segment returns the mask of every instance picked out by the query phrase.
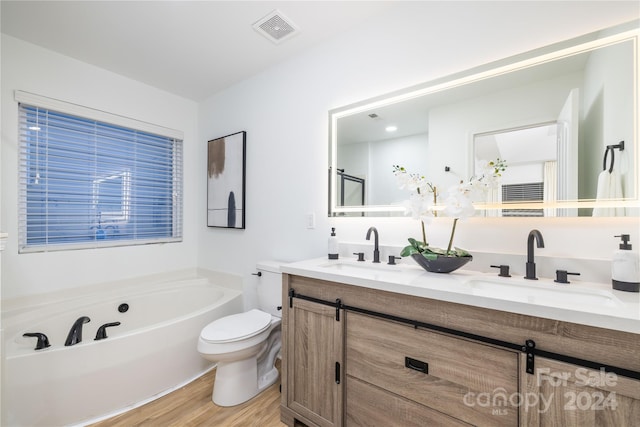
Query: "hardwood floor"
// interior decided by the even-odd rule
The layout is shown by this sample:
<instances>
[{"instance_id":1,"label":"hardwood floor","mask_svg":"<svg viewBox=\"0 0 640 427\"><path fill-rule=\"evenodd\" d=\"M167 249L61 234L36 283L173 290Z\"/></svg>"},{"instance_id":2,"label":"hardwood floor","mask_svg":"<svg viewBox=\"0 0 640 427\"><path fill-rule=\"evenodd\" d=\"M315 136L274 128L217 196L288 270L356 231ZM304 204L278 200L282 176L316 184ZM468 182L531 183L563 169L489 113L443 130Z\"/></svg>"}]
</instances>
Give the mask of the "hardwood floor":
<instances>
[{"instance_id":1,"label":"hardwood floor","mask_svg":"<svg viewBox=\"0 0 640 427\"><path fill-rule=\"evenodd\" d=\"M211 401L212 386L216 370L213 370L183 387L169 394L135 409L91 425L88 427L131 427L135 426L168 427L204 426L209 427L227 426L232 427L280 427L285 426L280 420L280 394L278 382L248 402L234 407L219 407Z\"/></svg>"}]
</instances>

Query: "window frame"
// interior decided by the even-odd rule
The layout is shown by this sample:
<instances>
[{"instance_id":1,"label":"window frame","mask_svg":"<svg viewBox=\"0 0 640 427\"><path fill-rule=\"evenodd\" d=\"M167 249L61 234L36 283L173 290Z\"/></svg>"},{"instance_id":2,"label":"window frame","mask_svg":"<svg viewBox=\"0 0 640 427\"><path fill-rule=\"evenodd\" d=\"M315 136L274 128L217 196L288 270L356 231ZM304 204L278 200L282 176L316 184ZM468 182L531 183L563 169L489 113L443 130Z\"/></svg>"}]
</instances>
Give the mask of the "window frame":
<instances>
[{"instance_id":1,"label":"window frame","mask_svg":"<svg viewBox=\"0 0 640 427\"><path fill-rule=\"evenodd\" d=\"M123 116L22 91L15 91L14 96L17 102L19 134L18 138L19 152L18 176L19 186L18 213L18 253L26 253L85 249L120 246L131 246L180 242L183 238L183 178L184 174L183 155L183 132L171 129ZM165 166L170 172L163 177L169 184L164 193L164 200L168 200L165 211L167 214L167 233L162 236L148 236L143 233L134 232L130 237L106 238L99 237L97 232L93 239L90 232L79 237L83 241L65 242L70 236L63 236L50 241L30 243L28 239L28 217L30 209L28 205L28 150L33 141L29 139L24 116L27 112L23 107L43 110L72 117L84 122L97 122L97 126L114 126L124 131L124 135L137 135L157 137L166 145L169 159L149 164ZM85 204L78 206L77 212L82 212L98 204L99 186L110 179L121 179L121 196L112 196L108 203L114 207L112 211L99 212L98 229L105 219L110 224L125 224L131 228L152 224L154 220L132 223L128 222L136 201L132 201L132 180L131 171L126 171L118 178L115 173L98 176L96 172L86 174L91 194L83 194ZM77 223L83 227L97 220L82 220ZM134 139L134 144L143 144L138 139ZM138 182L137 189L144 186ZM46 199L45 206L52 202ZM105 162L96 162L98 166Z\"/></svg>"}]
</instances>

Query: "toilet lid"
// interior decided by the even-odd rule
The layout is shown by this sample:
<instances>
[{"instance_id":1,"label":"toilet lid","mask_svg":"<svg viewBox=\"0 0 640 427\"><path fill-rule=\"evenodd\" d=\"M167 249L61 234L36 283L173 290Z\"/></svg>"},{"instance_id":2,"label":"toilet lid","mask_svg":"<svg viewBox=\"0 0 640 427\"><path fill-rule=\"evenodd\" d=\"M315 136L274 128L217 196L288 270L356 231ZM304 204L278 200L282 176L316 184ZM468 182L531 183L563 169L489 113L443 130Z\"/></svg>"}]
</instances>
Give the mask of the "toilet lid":
<instances>
[{"instance_id":1,"label":"toilet lid","mask_svg":"<svg viewBox=\"0 0 640 427\"><path fill-rule=\"evenodd\" d=\"M205 327L202 331L201 338L209 342L223 343L241 340L258 334L268 328L271 322L272 315L256 309L246 312L232 315L216 320Z\"/></svg>"}]
</instances>

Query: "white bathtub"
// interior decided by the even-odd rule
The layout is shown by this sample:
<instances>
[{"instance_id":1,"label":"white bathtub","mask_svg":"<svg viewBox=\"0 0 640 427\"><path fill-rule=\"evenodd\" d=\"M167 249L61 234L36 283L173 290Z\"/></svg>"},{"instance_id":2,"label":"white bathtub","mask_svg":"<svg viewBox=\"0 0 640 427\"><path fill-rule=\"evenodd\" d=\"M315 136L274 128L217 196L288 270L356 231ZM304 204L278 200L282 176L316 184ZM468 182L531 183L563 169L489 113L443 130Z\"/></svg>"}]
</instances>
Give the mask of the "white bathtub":
<instances>
[{"instance_id":1,"label":"white bathtub","mask_svg":"<svg viewBox=\"0 0 640 427\"><path fill-rule=\"evenodd\" d=\"M152 282L106 289L81 296L3 314L4 344L3 389L3 426L58 426L78 424L105 416L167 392L207 371L212 366L197 353L197 340L201 329L212 320L243 311L241 286L229 287L213 284L211 277L196 276L157 283ZM74 320L87 315L92 321L83 325L82 342L72 346L63 346ZM48 336L51 347L35 351L36 339L22 337L24 332L41 332ZM96 331L102 324L121 321L121 325L107 328L107 339L95 341ZM123 314L117 310L122 303L129 304L129 310Z\"/></svg>"}]
</instances>

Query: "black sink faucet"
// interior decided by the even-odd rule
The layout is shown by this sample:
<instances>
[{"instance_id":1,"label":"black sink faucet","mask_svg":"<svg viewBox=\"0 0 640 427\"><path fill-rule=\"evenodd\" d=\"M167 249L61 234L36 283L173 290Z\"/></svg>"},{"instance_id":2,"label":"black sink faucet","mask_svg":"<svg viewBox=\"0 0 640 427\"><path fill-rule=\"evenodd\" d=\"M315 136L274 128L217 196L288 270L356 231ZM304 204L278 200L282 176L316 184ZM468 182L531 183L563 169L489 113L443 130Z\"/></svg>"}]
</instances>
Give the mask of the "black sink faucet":
<instances>
[{"instance_id":1,"label":"black sink faucet","mask_svg":"<svg viewBox=\"0 0 640 427\"><path fill-rule=\"evenodd\" d=\"M536 276L536 266L534 260L534 248L533 243L535 239L538 248L544 248L544 241L541 233L536 229L534 229L529 232L527 243L527 251L526 274L525 279L534 280L539 280Z\"/></svg>"},{"instance_id":2,"label":"black sink faucet","mask_svg":"<svg viewBox=\"0 0 640 427\"><path fill-rule=\"evenodd\" d=\"M380 261L379 244L379 237L377 229L374 227L370 227L367 232L366 236L366 240L370 240L371 233L373 230L374 234L374 244L373 259L373 263L379 263Z\"/></svg>"},{"instance_id":3,"label":"black sink faucet","mask_svg":"<svg viewBox=\"0 0 640 427\"><path fill-rule=\"evenodd\" d=\"M65 346L69 346L74 345L82 341L82 327L84 323L90 322L90 318L86 316L82 316L75 321L68 334L67 338L65 342Z\"/></svg>"}]
</instances>

